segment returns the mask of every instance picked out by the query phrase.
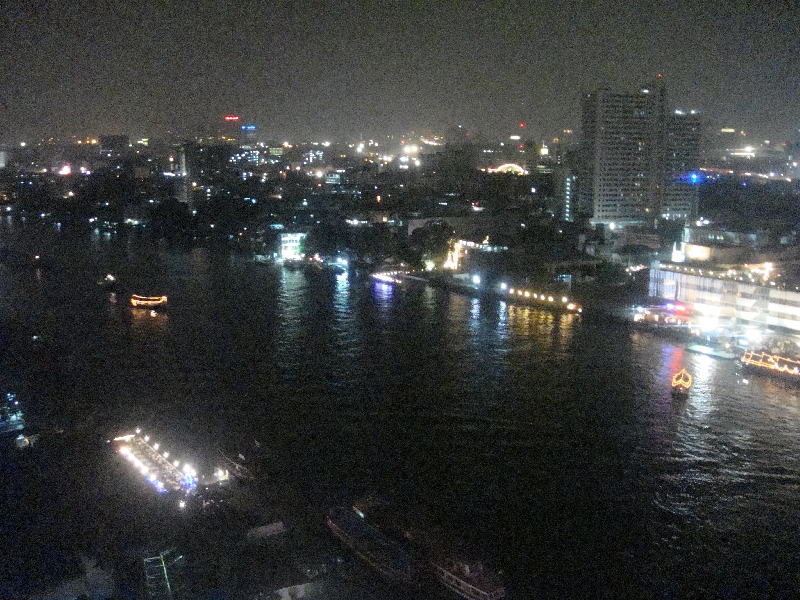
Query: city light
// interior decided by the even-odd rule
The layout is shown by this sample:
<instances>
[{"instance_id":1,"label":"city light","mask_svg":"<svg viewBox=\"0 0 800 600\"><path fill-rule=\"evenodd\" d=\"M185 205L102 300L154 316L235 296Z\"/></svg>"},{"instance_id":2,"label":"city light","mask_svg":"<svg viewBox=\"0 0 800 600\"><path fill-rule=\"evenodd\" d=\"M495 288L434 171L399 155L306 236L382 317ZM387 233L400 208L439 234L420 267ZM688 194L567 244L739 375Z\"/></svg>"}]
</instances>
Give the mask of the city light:
<instances>
[{"instance_id":1,"label":"city light","mask_svg":"<svg viewBox=\"0 0 800 600\"><path fill-rule=\"evenodd\" d=\"M186 464L181 472L178 468L180 461L170 462L166 460L168 453L158 454L158 444L148 444L150 437L147 435L141 436L141 430L137 428L136 433L117 437L113 440L118 443L118 453L130 463L134 469L144 477L146 481L152 485L159 494L175 491L191 492L197 485L197 472L191 465Z\"/></svg>"}]
</instances>

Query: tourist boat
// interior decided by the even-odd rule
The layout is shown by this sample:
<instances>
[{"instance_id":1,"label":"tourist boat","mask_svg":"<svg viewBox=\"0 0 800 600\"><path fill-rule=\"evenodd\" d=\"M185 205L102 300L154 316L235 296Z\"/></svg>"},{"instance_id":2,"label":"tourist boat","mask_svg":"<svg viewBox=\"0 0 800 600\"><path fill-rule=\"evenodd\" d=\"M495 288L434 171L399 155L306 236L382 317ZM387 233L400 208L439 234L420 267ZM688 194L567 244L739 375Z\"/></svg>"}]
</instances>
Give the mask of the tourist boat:
<instances>
[{"instance_id":1,"label":"tourist boat","mask_svg":"<svg viewBox=\"0 0 800 600\"><path fill-rule=\"evenodd\" d=\"M777 376L786 381L800 382L800 361L764 352L759 352L747 350L740 359L743 366L749 370L755 372Z\"/></svg>"},{"instance_id":2,"label":"tourist boat","mask_svg":"<svg viewBox=\"0 0 800 600\"><path fill-rule=\"evenodd\" d=\"M482 562L470 562L450 557L433 559L430 562L437 580L449 589L463 597L472 600L496 600L505 597L506 593L504 588L495 575L485 570Z\"/></svg>"},{"instance_id":3,"label":"tourist boat","mask_svg":"<svg viewBox=\"0 0 800 600\"><path fill-rule=\"evenodd\" d=\"M396 542L373 527L351 510L343 507L339 507L331 510L326 519L327 525L336 536L349 547L362 559L386 578L409 584L417 583L419 574L415 561Z\"/></svg>"},{"instance_id":4,"label":"tourist boat","mask_svg":"<svg viewBox=\"0 0 800 600\"><path fill-rule=\"evenodd\" d=\"M692 384L692 377L684 368L680 371L672 376L672 395L676 397L686 396Z\"/></svg>"},{"instance_id":5,"label":"tourist boat","mask_svg":"<svg viewBox=\"0 0 800 600\"><path fill-rule=\"evenodd\" d=\"M144 308L154 308L166 306L168 299L166 295L158 296L143 296L135 294L131 296L130 302L133 307Z\"/></svg>"}]
</instances>

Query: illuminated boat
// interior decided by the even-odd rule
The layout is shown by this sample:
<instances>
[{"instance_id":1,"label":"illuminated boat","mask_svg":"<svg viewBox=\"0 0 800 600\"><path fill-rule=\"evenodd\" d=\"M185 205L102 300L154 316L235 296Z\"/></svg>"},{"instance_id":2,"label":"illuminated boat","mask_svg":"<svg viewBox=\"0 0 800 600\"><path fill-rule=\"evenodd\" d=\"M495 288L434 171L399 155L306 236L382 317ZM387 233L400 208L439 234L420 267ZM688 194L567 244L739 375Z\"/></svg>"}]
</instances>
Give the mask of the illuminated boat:
<instances>
[{"instance_id":1,"label":"illuminated boat","mask_svg":"<svg viewBox=\"0 0 800 600\"><path fill-rule=\"evenodd\" d=\"M17 434L25 428L25 423L22 410L16 397L16 393L8 392L5 399L0 405L0 434Z\"/></svg>"},{"instance_id":2,"label":"illuminated boat","mask_svg":"<svg viewBox=\"0 0 800 600\"><path fill-rule=\"evenodd\" d=\"M331 510L326 520L328 526L335 535L350 548L363 560L386 578L410 584L416 583L420 574L415 561L404 551L400 545L369 524L355 513L347 508L340 507Z\"/></svg>"},{"instance_id":3,"label":"illuminated boat","mask_svg":"<svg viewBox=\"0 0 800 600\"><path fill-rule=\"evenodd\" d=\"M449 558L434 559L430 562L437 580L449 589L463 597L472 600L495 600L506 597L505 589L493 574L486 571L481 562L469 562L448 557Z\"/></svg>"},{"instance_id":4,"label":"illuminated boat","mask_svg":"<svg viewBox=\"0 0 800 600\"><path fill-rule=\"evenodd\" d=\"M692 377L684 368L680 371L672 376L672 395L676 397L681 397L687 395L692 383Z\"/></svg>"},{"instance_id":5,"label":"illuminated boat","mask_svg":"<svg viewBox=\"0 0 800 600\"><path fill-rule=\"evenodd\" d=\"M162 307L167 304L168 299L166 295L158 296L143 296L135 294L131 296L130 302L133 307L146 308L153 308Z\"/></svg>"},{"instance_id":6,"label":"illuminated boat","mask_svg":"<svg viewBox=\"0 0 800 600\"><path fill-rule=\"evenodd\" d=\"M107 274L103 279L97 282L98 286L108 290L113 291L116 287L118 283L117 278L112 274Z\"/></svg>"},{"instance_id":7,"label":"illuminated boat","mask_svg":"<svg viewBox=\"0 0 800 600\"><path fill-rule=\"evenodd\" d=\"M776 376L788 381L800 382L800 361L764 352L759 352L747 350L740 359L743 366L753 372Z\"/></svg>"}]
</instances>

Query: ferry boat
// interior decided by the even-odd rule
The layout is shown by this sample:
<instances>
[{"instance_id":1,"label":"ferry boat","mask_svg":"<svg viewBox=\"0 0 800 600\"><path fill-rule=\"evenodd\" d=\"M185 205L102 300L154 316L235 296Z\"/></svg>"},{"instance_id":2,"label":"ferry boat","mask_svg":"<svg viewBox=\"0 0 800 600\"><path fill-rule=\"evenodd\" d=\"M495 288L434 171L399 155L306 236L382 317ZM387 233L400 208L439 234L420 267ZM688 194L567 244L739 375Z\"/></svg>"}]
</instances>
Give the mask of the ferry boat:
<instances>
[{"instance_id":1,"label":"ferry boat","mask_svg":"<svg viewBox=\"0 0 800 600\"><path fill-rule=\"evenodd\" d=\"M463 597L472 600L497 600L505 597L506 593L503 585L499 582L494 574L487 572L481 562L469 562L451 557L432 559L430 562L437 580L449 589Z\"/></svg>"},{"instance_id":2,"label":"ferry boat","mask_svg":"<svg viewBox=\"0 0 800 600\"><path fill-rule=\"evenodd\" d=\"M333 533L337 537L355 552L358 556L388 579L400 581L409 584L417 584L419 576L419 570L414 560L395 542L370 525L355 513L347 508L341 507L330 510L326 520L327 524Z\"/></svg>"},{"instance_id":3,"label":"ferry boat","mask_svg":"<svg viewBox=\"0 0 800 600\"><path fill-rule=\"evenodd\" d=\"M800 382L800 361L765 352L758 352L751 350L746 350L740 360L743 366L751 371L765 374L778 376L787 381L791 381Z\"/></svg>"},{"instance_id":4,"label":"ferry boat","mask_svg":"<svg viewBox=\"0 0 800 600\"><path fill-rule=\"evenodd\" d=\"M158 296L145 296L134 294L130 297L130 302L133 307L142 308L154 308L166 306L168 299L166 295Z\"/></svg>"},{"instance_id":5,"label":"ferry boat","mask_svg":"<svg viewBox=\"0 0 800 600\"><path fill-rule=\"evenodd\" d=\"M672 395L675 397L683 397L687 395L693 381L691 376L684 368L680 371L672 376Z\"/></svg>"}]
</instances>

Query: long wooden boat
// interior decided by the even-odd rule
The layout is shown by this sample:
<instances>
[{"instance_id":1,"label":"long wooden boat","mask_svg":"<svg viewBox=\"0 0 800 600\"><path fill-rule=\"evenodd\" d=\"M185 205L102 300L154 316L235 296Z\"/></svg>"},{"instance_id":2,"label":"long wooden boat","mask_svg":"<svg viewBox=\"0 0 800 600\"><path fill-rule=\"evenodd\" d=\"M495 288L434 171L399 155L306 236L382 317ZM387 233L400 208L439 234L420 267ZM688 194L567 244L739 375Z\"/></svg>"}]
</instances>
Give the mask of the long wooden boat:
<instances>
[{"instance_id":1,"label":"long wooden boat","mask_svg":"<svg viewBox=\"0 0 800 600\"><path fill-rule=\"evenodd\" d=\"M672 378L672 395L675 397L683 397L687 395L690 388L691 388L693 381L691 376L685 369L681 369L678 373L674 374Z\"/></svg>"},{"instance_id":2,"label":"long wooden boat","mask_svg":"<svg viewBox=\"0 0 800 600\"><path fill-rule=\"evenodd\" d=\"M333 533L337 537L355 552L358 556L388 579L400 581L409 584L417 584L419 575L418 567L413 559L394 541L370 525L352 511L346 508L336 508L331 510L326 520L328 526Z\"/></svg>"},{"instance_id":3,"label":"long wooden boat","mask_svg":"<svg viewBox=\"0 0 800 600\"><path fill-rule=\"evenodd\" d=\"M130 302L133 307L146 308L151 308L162 307L166 305L168 300L167 295L157 296L144 296L135 294L131 296Z\"/></svg>"}]
</instances>

